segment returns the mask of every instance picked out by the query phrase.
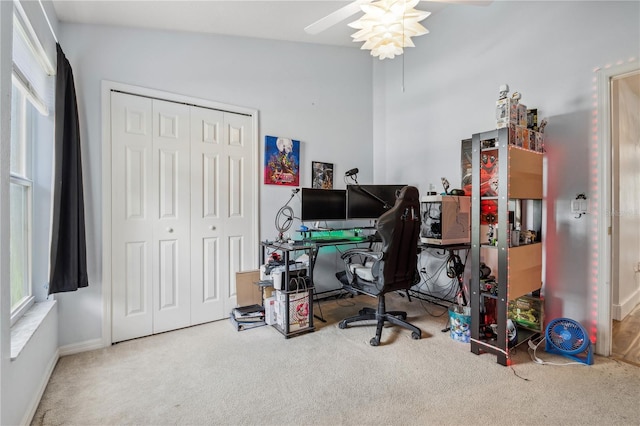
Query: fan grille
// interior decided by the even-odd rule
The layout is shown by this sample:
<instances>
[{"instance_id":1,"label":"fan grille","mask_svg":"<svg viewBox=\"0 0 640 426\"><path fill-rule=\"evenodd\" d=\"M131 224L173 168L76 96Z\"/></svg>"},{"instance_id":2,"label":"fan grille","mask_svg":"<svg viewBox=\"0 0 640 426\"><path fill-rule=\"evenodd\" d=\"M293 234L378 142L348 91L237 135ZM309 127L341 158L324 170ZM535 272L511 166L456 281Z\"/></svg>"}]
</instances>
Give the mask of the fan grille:
<instances>
[{"instance_id":1,"label":"fan grille","mask_svg":"<svg viewBox=\"0 0 640 426\"><path fill-rule=\"evenodd\" d=\"M552 322L547 328L547 339L557 348L567 353L578 353L584 351L589 344L589 340L583 327L579 324L571 320L565 319L559 319Z\"/></svg>"}]
</instances>

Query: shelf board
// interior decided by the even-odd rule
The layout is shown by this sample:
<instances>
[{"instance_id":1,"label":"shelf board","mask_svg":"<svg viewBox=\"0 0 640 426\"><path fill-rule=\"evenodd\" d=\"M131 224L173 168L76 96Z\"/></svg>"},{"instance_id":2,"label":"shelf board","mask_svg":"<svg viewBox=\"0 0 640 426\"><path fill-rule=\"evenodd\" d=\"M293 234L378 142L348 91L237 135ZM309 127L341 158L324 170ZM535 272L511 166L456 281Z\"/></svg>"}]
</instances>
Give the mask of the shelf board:
<instances>
[{"instance_id":1,"label":"shelf board","mask_svg":"<svg viewBox=\"0 0 640 426\"><path fill-rule=\"evenodd\" d=\"M530 199L542 199L543 195L542 175L543 171L543 156L536 152L517 148L513 149L510 145L508 167L509 183L509 198Z\"/></svg>"},{"instance_id":2,"label":"shelf board","mask_svg":"<svg viewBox=\"0 0 640 426\"><path fill-rule=\"evenodd\" d=\"M508 280L509 284L508 291L508 299L513 300L519 297L539 289L542 285L542 243L533 243L509 248L509 273Z\"/></svg>"}]
</instances>

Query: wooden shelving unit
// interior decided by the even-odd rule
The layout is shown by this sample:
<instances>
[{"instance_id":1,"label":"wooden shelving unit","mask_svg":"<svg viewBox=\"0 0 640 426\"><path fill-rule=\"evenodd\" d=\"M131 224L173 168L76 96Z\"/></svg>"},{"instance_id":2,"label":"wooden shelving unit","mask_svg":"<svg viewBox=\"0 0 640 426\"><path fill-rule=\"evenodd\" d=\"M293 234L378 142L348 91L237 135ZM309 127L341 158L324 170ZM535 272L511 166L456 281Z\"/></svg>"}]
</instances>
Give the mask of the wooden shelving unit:
<instances>
[{"instance_id":1,"label":"wooden shelving unit","mask_svg":"<svg viewBox=\"0 0 640 426\"><path fill-rule=\"evenodd\" d=\"M471 351L476 354L489 353L496 355L498 364L509 365L511 352L514 347L527 341L536 332L517 327L517 342L509 340L507 326L509 301L537 291L542 287L542 266L543 268L541 233L543 185L543 154L539 152L519 147L509 140L509 130L505 128L472 135L472 151L473 173L472 180L471 267L470 301L471 311ZM497 207L495 227L496 241L491 244L486 235L488 225L482 222L481 201L495 203ZM481 286L480 264L486 260L491 261L497 288L490 293ZM524 230L535 230L536 240L512 244L510 218ZM488 175L482 169L483 160L488 157L496 157L497 174L492 176L494 185L490 194L486 192L487 185L481 185ZM487 322L494 322L493 330Z\"/></svg>"}]
</instances>

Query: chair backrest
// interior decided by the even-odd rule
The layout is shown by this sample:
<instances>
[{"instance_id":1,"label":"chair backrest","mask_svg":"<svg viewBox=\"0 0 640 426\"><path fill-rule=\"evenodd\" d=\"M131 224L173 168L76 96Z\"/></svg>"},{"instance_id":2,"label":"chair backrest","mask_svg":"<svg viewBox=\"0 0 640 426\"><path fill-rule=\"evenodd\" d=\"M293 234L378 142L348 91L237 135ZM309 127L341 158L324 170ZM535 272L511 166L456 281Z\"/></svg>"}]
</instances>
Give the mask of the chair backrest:
<instances>
[{"instance_id":1,"label":"chair backrest","mask_svg":"<svg viewBox=\"0 0 640 426\"><path fill-rule=\"evenodd\" d=\"M383 282L381 293L410 288L415 284L417 269L417 247L421 224L419 195L418 188L411 186L406 186L400 192L393 207L380 216L377 223L377 230L382 240L383 264L382 276Z\"/></svg>"}]
</instances>

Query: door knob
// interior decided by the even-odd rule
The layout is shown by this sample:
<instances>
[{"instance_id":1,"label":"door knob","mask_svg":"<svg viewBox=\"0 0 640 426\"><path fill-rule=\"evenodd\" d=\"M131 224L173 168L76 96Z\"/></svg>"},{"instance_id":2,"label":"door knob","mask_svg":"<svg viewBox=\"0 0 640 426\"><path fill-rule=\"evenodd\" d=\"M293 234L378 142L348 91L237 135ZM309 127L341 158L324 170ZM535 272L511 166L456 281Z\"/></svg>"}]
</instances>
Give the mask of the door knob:
<instances>
[{"instance_id":1,"label":"door knob","mask_svg":"<svg viewBox=\"0 0 640 426\"><path fill-rule=\"evenodd\" d=\"M214 230L217 228L213 225L210 225L209 228L210 230Z\"/></svg>"},{"instance_id":2,"label":"door knob","mask_svg":"<svg viewBox=\"0 0 640 426\"><path fill-rule=\"evenodd\" d=\"M167 232L172 233L173 232L173 228L169 228L171 227L167 228Z\"/></svg>"}]
</instances>

